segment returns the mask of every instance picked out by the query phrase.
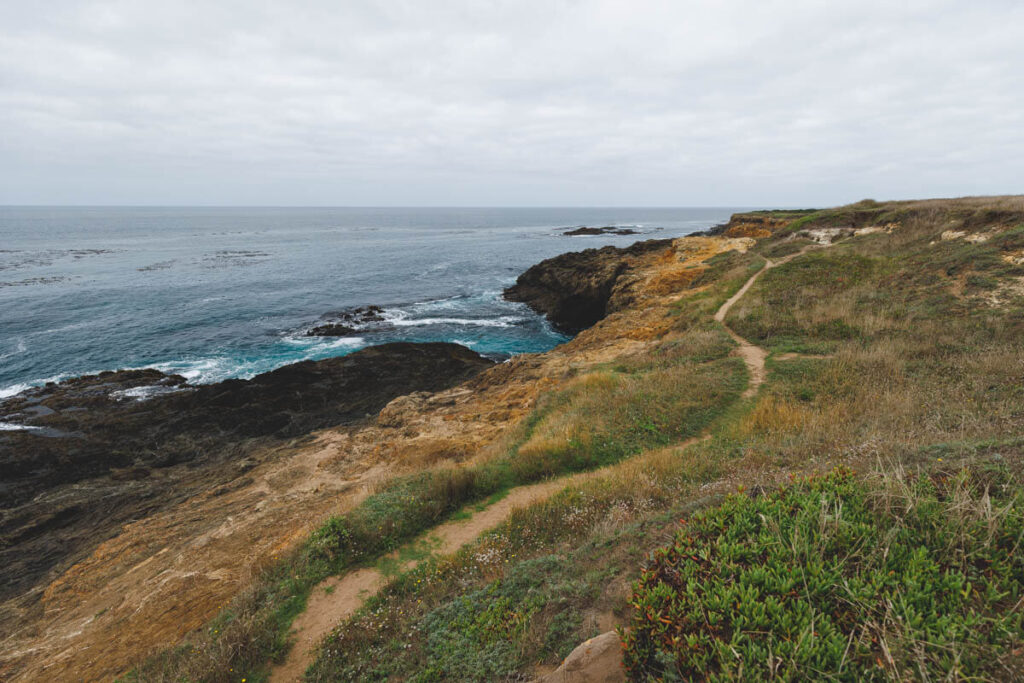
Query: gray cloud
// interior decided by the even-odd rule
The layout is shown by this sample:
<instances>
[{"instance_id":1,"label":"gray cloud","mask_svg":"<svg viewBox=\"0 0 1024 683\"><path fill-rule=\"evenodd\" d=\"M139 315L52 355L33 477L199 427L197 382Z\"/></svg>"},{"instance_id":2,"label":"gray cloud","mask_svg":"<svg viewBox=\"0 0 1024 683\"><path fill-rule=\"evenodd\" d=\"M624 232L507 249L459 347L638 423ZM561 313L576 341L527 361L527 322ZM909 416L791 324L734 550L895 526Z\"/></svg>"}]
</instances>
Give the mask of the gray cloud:
<instances>
[{"instance_id":1,"label":"gray cloud","mask_svg":"<svg viewBox=\"0 0 1024 683\"><path fill-rule=\"evenodd\" d=\"M499 205L744 205L826 204L860 199L1020 192L1024 165L1024 8L1018 2L762 0L755 2L492 0L481 2L164 2L134 1L30 3L0 0L0 203Z\"/></svg>"}]
</instances>

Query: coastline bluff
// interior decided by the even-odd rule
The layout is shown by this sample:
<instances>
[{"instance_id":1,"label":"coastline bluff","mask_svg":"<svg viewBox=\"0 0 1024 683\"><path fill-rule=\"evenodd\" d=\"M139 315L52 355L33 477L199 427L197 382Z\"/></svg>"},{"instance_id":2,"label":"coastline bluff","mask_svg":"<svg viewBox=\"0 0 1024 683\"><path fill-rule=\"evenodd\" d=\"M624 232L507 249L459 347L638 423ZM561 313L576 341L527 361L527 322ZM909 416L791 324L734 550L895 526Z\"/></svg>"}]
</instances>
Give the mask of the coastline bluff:
<instances>
[{"instance_id":1,"label":"coastline bluff","mask_svg":"<svg viewBox=\"0 0 1024 683\"><path fill-rule=\"evenodd\" d=\"M580 331L574 339L544 354L523 354L497 366L460 347L448 359L456 369L440 381L400 384L399 375L422 373L423 359L393 364L390 384L371 373L359 380L382 389L377 398L347 410L337 405L349 390L326 384L320 393L305 395L303 368L278 369L279 405L287 415L272 411L264 425L276 426L269 436L250 436L248 411L257 409L247 398L259 393L260 382L250 381L223 395L211 388L207 403L192 404L200 390L141 401L118 401L117 410L128 409L151 445L174 440L176 428L190 422L167 414L148 427L147 405L194 406L193 423L225 440L217 446L195 449L192 458L166 467L105 460L113 450L79 455L81 478L42 489L26 481L18 513L4 510L4 541L30 562L60 546L61 519L36 506L76 490L94 521L110 517L106 526L77 528L80 552L68 561L54 562L2 603L0 676L6 680L103 680L123 673L140 660L203 626L257 575L295 547L325 518L352 508L389 478L435 466L458 466L500 451L541 395L557 388L583 369L644 353L676 324L666 310L688 289L698 288L708 259L722 252L747 250L752 238L688 237L637 243L631 247L594 249L549 259L525 272L509 296L533 306L563 329ZM60 412L58 385L27 396L69 419L83 411ZM73 425L49 414L23 421L70 431ZM12 432L19 448L62 441ZM340 363L387 352L381 345L336 360ZM107 424L106 444L121 442L116 421ZM326 422L310 415L350 416L351 421ZM31 409L32 404L4 405L4 411ZM129 514L120 514L123 500L135 500ZM231 431L237 424L245 438Z\"/></svg>"},{"instance_id":2,"label":"coastline bluff","mask_svg":"<svg viewBox=\"0 0 1024 683\"><path fill-rule=\"evenodd\" d=\"M571 334L575 334L593 325L608 314L628 305L628 278L622 277L645 262L644 258L652 253L671 249L673 241L669 239L640 241L626 248L610 247L566 253L538 263L519 276L515 284L504 291L505 299L525 303L542 314L559 330Z\"/></svg>"}]
</instances>

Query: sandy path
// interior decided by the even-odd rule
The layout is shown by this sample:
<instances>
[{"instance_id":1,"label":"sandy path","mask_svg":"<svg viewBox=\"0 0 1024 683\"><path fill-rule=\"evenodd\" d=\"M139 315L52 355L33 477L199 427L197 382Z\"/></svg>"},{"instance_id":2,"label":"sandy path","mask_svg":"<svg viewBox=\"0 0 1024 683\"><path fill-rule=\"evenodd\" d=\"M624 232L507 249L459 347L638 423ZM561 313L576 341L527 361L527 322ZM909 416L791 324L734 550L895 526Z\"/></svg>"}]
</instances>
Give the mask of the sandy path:
<instances>
[{"instance_id":1,"label":"sandy path","mask_svg":"<svg viewBox=\"0 0 1024 683\"><path fill-rule=\"evenodd\" d=\"M725 323L726 316L733 305L744 296L758 278L768 270L788 262L814 248L821 248L813 245L774 262L767 258L763 267L746 281L743 286L718 309L714 316L715 320L722 323L728 333L739 346L737 353L742 358L750 373L750 381L747 388L742 395L744 399L756 394L759 387L765 382L765 362L768 352L764 349L751 343L739 335Z\"/></svg>"},{"instance_id":2,"label":"sandy path","mask_svg":"<svg viewBox=\"0 0 1024 683\"><path fill-rule=\"evenodd\" d=\"M270 683L293 683L302 679L303 674L315 657L317 645L334 627L348 618L371 596L381 589L387 581L387 576L375 568L365 568L329 578L313 589L305 611L297 617L292 626L295 643L284 663L271 669ZM438 554L451 554L506 519L514 509L540 501L564 487L577 475L570 475L547 482L514 488L506 497L467 519L447 522L429 531L426 535L434 541L433 551ZM765 362L768 352L743 338L725 324L725 318L732 306L747 293L754 283L765 271L796 258L814 247L807 247L776 262L767 259L764 267L748 279L741 288L720 307L713 318L722 323L728 333L739 344L738 353L750 371L750 381L742 396L746 398L754 395L765 379ZM412 560L399 566L399 571L405 571L415 566L418 561ZM688 440L678 446L685 447L710 435L706 434ZM393 560L399 559L399 550L386 557ZM592 471L581 476L594 476Z\"/></svg>"},{"instance_id":3,"label":"sandy path","mask_svg":"<svg viewBox=\"0 0 1024 683\"><path fill-rule=\"evenodd\" d=\"M317 645L334 627L352 615L371 596L384 586L389 578L376 568L362 568L343 575L329 578L313 589L305 611L297 617L292 627L295 643L284 663L273 668L269 683L290 683L301 680L303 674L315 657ZM524 507L548 497L567 485L572 475L546 482L515 488L505 497L467 519L446 522L428 531L428 537L434 541L433 551L438 554L450 554L506 519L514 509ZM399 566L399 571L405 571L414 567L418 561L413 560ZM392 560L399 559L399 550L386 557Z\"/></svg>"}]
</instances>

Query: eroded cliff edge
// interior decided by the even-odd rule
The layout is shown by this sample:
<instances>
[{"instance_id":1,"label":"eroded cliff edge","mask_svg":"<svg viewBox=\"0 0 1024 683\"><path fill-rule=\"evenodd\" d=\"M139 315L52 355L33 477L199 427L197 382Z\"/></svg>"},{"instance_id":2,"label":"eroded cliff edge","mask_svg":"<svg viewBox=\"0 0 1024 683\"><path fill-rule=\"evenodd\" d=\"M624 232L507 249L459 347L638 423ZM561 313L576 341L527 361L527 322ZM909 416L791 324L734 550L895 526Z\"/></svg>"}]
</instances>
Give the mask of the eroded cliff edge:
<instances>
[{"instance_id":1,"label":"eroded cliff edge","mask_svg":"<svg viewBox=\"0 0 1024 683\"><path fill-rule=\"evenodd\" d=\"M623 276L643 263L646 255L672 248L672 239L642 241L625 248L607 247L563 254L536 264L519 276L515 284L504 291L505 299L525 303L535 310L545 315L556 328L567 333L574 334L593 325L608 314L628 304L626 280Z\"/></svg>"},{"instance_id":2,"label":"eroded cliff edge","mask_svg":"<svg viewBox=\"0 0 1024 683\"><path fill-rule=\"evenodd\" d=\"M245 480L245 473L255 467L266 450L324 427L354 424L375 414L394 397L418 391L437 391L463 382L494 363L461 345L439 343L397 343L371 347L344 357L292 364L247 380L229 380L209 385L191 386L181 377L150 370L106 372L33 389L0 404L0 421L25 425L30 429L0 432L0 465L3 502L0 506L0 600L16 601L30 610L46 577L69 567L127 524L169 507L203 490Z\"/></svg>"},{"instance_id":3,"label":"eroded cliff edge","mask_svg":"<svg viewBox=\"0 0 1024 683\"><path fill-rule=\"evenodd\" d=\"M707 259L723 251L744 250L752 239L688 238L645 242L626 249L590 250L549 260L523 275L519 295L566 329L588 327L573 340L545 354L525 355L479 372L478 361L464 358L467 375L436 385L405 386L351 411L331 403L345 391L329 387L308 402L294 384L283 382L282 405L291 406L294 399L332 415L380 416L339 423L300 440L290 438L321 425L312 419L293 431L294 418L309 419L305 410L286 418L272 409L263 427L280 439L247 441L243 456L226 458L221 467L195 467L193 459L164 469L118 461L101 480L119 491L112 501L139 487L138 504L130 517L118 519L114 502L104 503L95 517L111 514L110 534L75 558L72 565L53 569L32 593L32 599L7 600L0 671L18 681L41 674L103 679L120 673L145 656L204 624L264 566L289 549L325 516L353 507L383 479L437 464L456 464L484 455L501 444L532 407L538 396L572 377L579 369L642 353L675 323L663 310L682 290L698 285ZM246 423L251 404L211 394L206 412L193 419L218 433ZM165 493L172 472L188 481L172 497ZM155 444L174 437L173 430L157 433L146 443ZM43 545L52 537L52 525L34 536ZM54 429L74 429L73 423L58 424L48 415ZM34 522L22 514L19 529ZM197 399L180 396L181 406Z\"/></svg>"}]
</instances>

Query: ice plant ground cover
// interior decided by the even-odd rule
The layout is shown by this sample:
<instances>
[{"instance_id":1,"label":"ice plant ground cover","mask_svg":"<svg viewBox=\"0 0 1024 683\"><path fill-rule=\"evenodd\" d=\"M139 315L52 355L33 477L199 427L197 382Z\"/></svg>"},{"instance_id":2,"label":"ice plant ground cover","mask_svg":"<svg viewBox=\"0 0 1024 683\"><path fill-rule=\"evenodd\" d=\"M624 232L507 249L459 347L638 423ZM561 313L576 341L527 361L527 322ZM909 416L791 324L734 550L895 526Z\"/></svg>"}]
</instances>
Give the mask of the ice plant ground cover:
<instances>
[{"instance_id":1,"label":"ice plant ground cover","mask_svg":"<svg viewBox=\"0 0 1024 683\"><path fill-rule=\"evenodd\" d=\"M770 496L733 495L723 504L687 519L671 544L655 551L632 592L633 617L624 635L626 668L634 680L765 680L772 679L901 680L938 675L948 680L987 678L1006 679L1019 673L1020 648L1024 639L1022 601L1024 593L1024 494L998 470L967 470L928 477L891 474L859 481L847 470L805 480Z\"/></svg>"}]
</instances>

